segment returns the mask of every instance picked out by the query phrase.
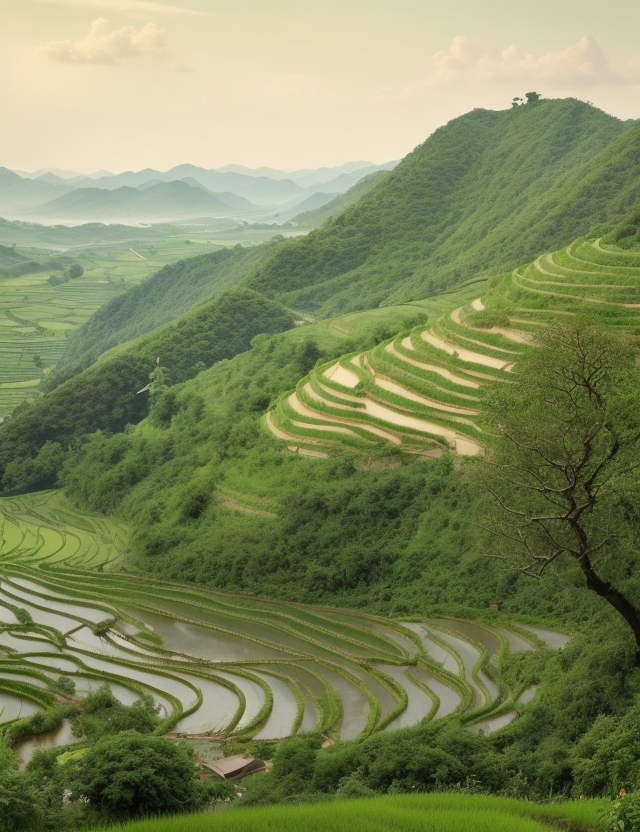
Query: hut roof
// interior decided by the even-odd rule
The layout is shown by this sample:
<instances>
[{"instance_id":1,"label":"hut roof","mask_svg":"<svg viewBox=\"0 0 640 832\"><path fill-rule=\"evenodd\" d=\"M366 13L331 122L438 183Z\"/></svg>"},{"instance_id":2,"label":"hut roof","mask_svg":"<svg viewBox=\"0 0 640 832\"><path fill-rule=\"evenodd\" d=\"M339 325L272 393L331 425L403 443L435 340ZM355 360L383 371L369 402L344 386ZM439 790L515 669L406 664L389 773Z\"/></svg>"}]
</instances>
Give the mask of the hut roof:
<instances>
[{"instance_id":1,"label":"hut roof","mask_svg":"<svg viewBox=\"0 0 640 832\"><path fill-rule=\"evenodd\" d=\"M248 774L263 770L265 766L263 761L258 759L247 753L213 761L203 761L202 765L227 780L240 778Z\"/></svg>"}]
</instances>

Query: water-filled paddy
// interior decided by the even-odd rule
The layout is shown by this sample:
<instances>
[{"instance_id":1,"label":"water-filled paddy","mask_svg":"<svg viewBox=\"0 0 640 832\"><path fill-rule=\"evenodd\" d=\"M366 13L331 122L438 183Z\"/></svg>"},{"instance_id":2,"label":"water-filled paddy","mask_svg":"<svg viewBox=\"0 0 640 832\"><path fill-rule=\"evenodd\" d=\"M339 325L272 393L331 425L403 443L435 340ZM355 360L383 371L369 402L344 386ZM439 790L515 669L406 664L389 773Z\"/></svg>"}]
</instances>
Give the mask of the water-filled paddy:
<instances>
[{"instance_id":1,"label":"water-filled paddy","mask_svg":"<svg viewBox=\"0 0 640 832\"><path fill-rule=\"evenodd\" d=\"M459 712L472 722L474 709L490 706L481 724L488 731L502 726L509 691L501 691L485 667L488 660L497 661L502 648L513 651L535 649L536 638L561 647L568 637L532 627L531 642L521 632L460 620L435 618L424 622L395 622L352 611L309 607L142 579L107 570L119 556L116 543L123 531L106 519L79 516L48 495L0 501L0 507L6 515L0 611L0 683L31 685L36 701L48 685L50 696L58 674L70 675L81 697L109 682L116 697L127 705L143 694L151 694L169 730L190 735L248 733L259 739L274 739L321 727L327 734L347 740L383 728L390 730ZM35 702L17 695L14 687L0 698L6 705L0 724L38 710ZM518 705L524 705L536 691L521 695ZM11 611L11 607L28 612L32 621ZM42 678L28 677L29 668L40 673Z\"/></svg>"},{"instance_id":2,"label":"water-filled paddy","mask_svg":"<svg viewBox=\"0 0 640 832\"><path fill-rule=\"evenodd\" d=\"M15 749L19 762L22 766L26 765L37 751L73 743L76 739L73 734L70 722L64 719L59 728L54 731L44 734L32 737L18 744Z\"/></svg>"}]
</instances>

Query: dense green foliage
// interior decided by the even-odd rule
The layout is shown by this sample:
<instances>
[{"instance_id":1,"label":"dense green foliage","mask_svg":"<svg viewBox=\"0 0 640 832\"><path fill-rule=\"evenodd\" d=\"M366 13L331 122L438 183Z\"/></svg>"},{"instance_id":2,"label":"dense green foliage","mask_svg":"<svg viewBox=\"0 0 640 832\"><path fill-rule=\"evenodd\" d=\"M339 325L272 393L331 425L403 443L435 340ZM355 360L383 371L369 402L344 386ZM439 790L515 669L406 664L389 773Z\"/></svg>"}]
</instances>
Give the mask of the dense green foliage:
<instances>
[{"instance_id":1,"label":"dense green foliage","mask_svg":"<svg viewBox=\"0 0 640 832\"><path fill-rule=\"evenodd\" d=\"M628 250L634 250L640 248L640 212L635 212L634 214L615 228L603 238L603 243L608 244L614 244L620 248Z\"/></svg>"},{"instance_id":2,"label":"dense green foliage","mask_svg":"<svg viewBox=\"0 0 640 832\"><path fill-rule=\"evenodd\" d=\"M391 336L381 317L368 331L328 321L280 334L292 321L279 302L329 315L424 296L490 269L509 267L572 239L595 223L617 221L640 201L640 125L623 124L578 101L566 100L495 113L477 110L442 128L356 203L306 237L266 249L234 250L179 263L107 305L75 339L56 383L95 360L109 346L113 352L15 416L0 432L0 470L5 491L50 486L62 475L68 496L80 507L115 515L131 524L132 540L126 568L169 579L290 600L363 607L380 614L421 616L436 612L559 625L576 633L560 654L546 650L511 655L500 669L516 692L538 686L538 694L512 725L490 737L473 735L455 718L320 749L319 737L296 737L276 750L271 774L250 781L245 803L262 804L454 789L542 799L552 796L611 795L640 781L638 723L640 680L631 633L607 603L585 590L578 566L569 560L553 563L553 580L536 583L492 560L471 519L480 492L463 477L459 461L405 455L381 441L365 454L346 449L340 456L309 459L267 432L263 417L320 363L362 350ZM141 735L157 729L157 718L149 702L125 710L103 691L89 699L73 724L94 749L69 770L95 809L112 819L132 814L136 795L150 813L180 810L179 801L160 806L138 775L142 758L163 760L165 752ZM607 501L604 514L637 526L637 485ZM637 601L638 589L632 568L636 553L628 538L618 544L624 590ZM500 305L490 310L474 307L473 320L491 338L490 328L510 325ZM635 248L639 222L632 216L602 242ZM147 382L159 356L148 419L132 428L146 413L148 394L135 394ZM178 796L194 807L203 794L188 785ZM242 289L206 300L251 272ZM123 770L132 781L128 792L115 783ZM631 394L614 415L622 425Z\"/></svg>"},{"instance_id":3,"label":"dense green foliage","mask_svg":"<svg viewBox=\"0 0 640 832\"><path fill-rule=\"evenodd\" d=\"M146 384L158 356L167 367L171 381L183 381L216 362L247 350L253 337L259 333L283 331L293 326L292 318L279 305L248 290L236 290L226 293L140 341L136 346L105 360L67 381L31 404L25 404L15 413L15 418L0 428L0 482L4 491L29 490L49 487L57 482L64 452L88 434L96 431L121 432L127 424L136 424L147 414L149 398L147 393L137 394ZM174 391L168 390L156 412L156 419L167 421L176 407Z\"/></svg>"},{"instance_id":4,"label":"dense green foliage","mask_svg":"<svg viewBox=\"0 0 640 832\"><path fill-rule=\"evenodd\" d=\"M216 789L203 786L199 781L188 748L153 735L160 723L150 696L127 706L122 705L105 686L72 706L51 708L12 724L5 732L5 741L14 745L26 736L55 728L62 717L70 717L79 745L36 751L23 773L17 770L15 759L8 746L0 738L0 807L2 811L1 828L7 832L57 830L74 831L94 824L196 809L216 795Z\"/></svg>"},{"instance_id":5,"label":"dense green foliage","mask_svg":"<svg viewBox=\"0 0 640 832\"><path fill-rule=\"evenodd\" d=\"M487 451L474 467L476 480L487 498L477 506L479 523L487 530L488 544L513 567L541 578L561 557L571 558L582 574L586 585L621 614L635 635L640 658L640 576L636 567L640 518L636 506L635 476L640 445L640 374L636 365L637 352L627 339L618 338L585 318L574 318L547 328L537 349L522 361L512 384L497 385L484 398L488 426Z\"/></svg>"},{"instance_id":6,"label":"dense green foliage","mask_svg":"<svg viewBox=\"0 0 640 832\"><path fill-rule=\"evenodd\" d=\"M44 489L55 483L60 470L61 458L65 450L83 436L96 430L122 431L127 423L136 423L146 415L149 401L135 393L144 385L153 366L148 360L130 356L116 357L104 366L92 368L82 375L71 379L55 390L30 404L23 404L15 411L14 418L0 427L0 479L4 491Z\"/></svg>"},{"instance_id":7,"label":"dense green foliage","mask_svg":"<svg viewBox=\"0 0 640 832\"><path fill-rule=\"evenodd\" d=\"M74 336L56 371L47 381L47 388L51 389L91 364L104 352L114 346L149 332L174 319L211 297L237 283L258 260L265 256L265 247L243 248L239 245L234 248L197 256L165 266L151 278L105 304Z\"/></svg>"},{"instance_id":8,"label":"dense green foliage","mask_svg":"<svg viewBox=\"0 0 640 832\"><path fill-rule=\"evenodd\" d=\"M83 701L83 707L74 714L72 721L74 734L78 737L93 742L106 735L112 735L127 731L135 731L140 734L151 734L157 729L161 722L156 712L153 699L149 696L137 700L130 706L123 705L106 686L89 695Z\"/></svg>"},{"instance_id":9,"label":"dense green foliage","mask_svg":"<svg viewBox=\"0 0 640 832\"><path fill-rule=\"evenodd\" d=\"M329 202L318 208L306 211L293 217L293 222L304 228L317 228L327 219L340 213L347 207L358 201L384 178L388 175L388 171L378 171L364 177L346 192L337 196Z\"/></svg>"},{"instance_id":10,"label":"dense green foliage","mask_svg":"<svg viewBox=\"0 0 640 832\"><path fill-rule=\"evenodd\" d=\"M30 832L38 827L41 821L41 815L39 810L37 793L25 775L18 771L16 762L8 747L0 739L0 818L4 832Z\"/></svg>"},{"instance_id":11,"label":"dense green foliage","mask_svg":"<svg viewBox=\"0 0 640 832\"><path fill-rule=\"evenodd\" d=\"M249 349L251 340L258 334L282 332L295 326L292 317L281 305L247 289L234 289L222 293L211 301L204 303L175 321L115 351L113 355L129 355L154 361L160 355L162 364L168 368L170 382L175 383L184 381L221 360L230 358ZM108 354L104 360L106 364L111 359Z\"/></svg>"},{"instance_id":12,"label":"dense green foliage","mask_svg":"<svg viewBox=\"0 0 640 832\"><path fill-rule=\"evenodd\" d=\"M314 233L280 246L249 280L249 285L297 307L332 314L422 297L483 272L505 270L587 232L594 223L623 217L640 196L640 166L637 147L640 140L640 125L625 124L578 100L553 100L502 112L475 110L441 128L402 161L377 187Z\"/></svg>"},{"instance_id":13,"label":"dense green foliage","mask_svg":"<svg viewBox=\"0 0 640 832\"><path fill-rule=\"evenodd\" d=\"M197 772L189 755L180 747L163 738L142 736L133 730L111 737L102 737L80 761L77 776L82 795L87 797L93 810L109 821L189 811L203 804L205 793L197 778Z\"/></svg>"}]
</instances>

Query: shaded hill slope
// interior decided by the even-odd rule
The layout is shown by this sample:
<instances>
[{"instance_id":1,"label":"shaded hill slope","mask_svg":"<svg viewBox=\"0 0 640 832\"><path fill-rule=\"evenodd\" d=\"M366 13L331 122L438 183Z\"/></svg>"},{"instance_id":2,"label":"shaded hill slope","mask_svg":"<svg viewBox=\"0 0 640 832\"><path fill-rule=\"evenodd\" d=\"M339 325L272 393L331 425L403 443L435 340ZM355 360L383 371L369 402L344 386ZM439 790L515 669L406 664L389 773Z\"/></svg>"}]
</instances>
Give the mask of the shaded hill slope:
<instances>
[{"instance_id":1,"label":"shaded hill slope","mask_svg":"<svg viewBox=\"0 0 640 832\"><path fill-rule=\"evenodd\" d=\"M387 171L378 171L364 177L356 184L343 194L338 195L330 201L317 207L306 210L293 216L293 221L305 228L317 228L327 219L338 214L350 205L354 203L371 190L373 186L386 176Z\"/></svg>"},{"instance_id":2,"label":"shaded hill slope","mask_svg":"<svg viewBox=\"0 0 640 832\"><path fill-rule=\"evenodd\" d=\"M266 246L243 248L239 245L234 248L201 255L168 265L144 282L115 298L99 309L75 335L53 374L47 380L46 389L51 389L92 364L100 355L118 344L134 339L178 317L194 306L239 282L246 274L270 249Z\"/></svg>"},{"instance_id":3,"label":"shaded hill slope","mask_svg":"<svg viewBox=\"0 0 640 832\"><path fill-rule=\"evenodd\" d=\"M113 219L134 219L138 221L195 217L205 214L226 215L237 207L238 199L234 199L236 206L232 207L219 196L208 191L197 183L195 187L187 182L178 180L170 182L158 182L144 188L124 186L111 190L95 188L80 188L41 205L35 214L49 218L91 221L103 221Z\"/></svg>"},{"instance_id":4,"label":"shaded hill slope","mask_svg":"<svg viewBox=\"0 0 640 832\"><path fill-rule=\"evenodd\" d=\"M598 190L595 183L606 178L619 182L624 176L626 193L631 194L640 180L640 124L623 123L578 100L549 100L506 111L475 110L445 125L402 161L377 188L312 234L285 244L250 277L248 285L299 308L327 314L418 298L482 272L505 270L583 234L595 223L623 217L625 201L613 186Z\"/></svg>"},{"instance_id":5,"label":"shaded hill slope","mask_svg":"<svg viewBox=\"0 0 640 832\"><path fill-rule=\"evenodd\" d=\"M137 394L147 383L158 356L168 369L173 383L184 381L223 359L228 359L249 349L252 339L260 333L279 333L294 326L291 316L278 304L246 289L228 291L170 324L141 339L132 347L102 361L31 403L19 407L10 421L0 427L0 482L5 490L46 487L56 480L64 453L80 442L85 435L99 430L118 433L128 424L135 424L148 414L149 394ZM165 418L172 419L175 395L171 394L163 402Z\"/></svg>"},{"instance_id":6,"label":"shaded hill slope","mask_svg":"<svg viewBox=\"0 0 640 832\"><path fill-rule=\"evenodd\" d=\"M11 266L20 262L24 262L27 258L15 251L14 247L5 246L0 244L0 267Z\"/></svg>"}]
</instances>

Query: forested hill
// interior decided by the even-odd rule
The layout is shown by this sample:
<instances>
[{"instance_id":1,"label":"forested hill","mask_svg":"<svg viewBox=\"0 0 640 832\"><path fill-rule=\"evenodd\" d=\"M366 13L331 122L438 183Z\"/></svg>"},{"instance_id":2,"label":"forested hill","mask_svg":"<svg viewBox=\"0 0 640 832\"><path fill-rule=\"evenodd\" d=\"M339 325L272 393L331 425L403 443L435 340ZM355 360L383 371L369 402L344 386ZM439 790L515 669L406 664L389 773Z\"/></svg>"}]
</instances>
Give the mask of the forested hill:
<instances>
[{"instance_id":1,"label":"forested hill","mask_svg":"<svg viewBox=\"0 0 640 832\"><path fill-rule=\"evenodd\" d=\"M229 359L249 349L253 338L260 333L279 333L294 327L290 314L277 303L247 289L232 289L190 311L178 319L124 347L117 354L106 356L96 365L68 380L32 403L23 405L16 411L13 419L0 427L0 490L36 490L50 485L58 476L64 453L95 431L120 432L129 424L136 424L148 414L149 394L137 392L146 385L159 355L166 370L166 381L174 384L183 382L224 359ZM161 410L160 422L171 419L177 411L174 392L169 390Z\"/></svg>"},{"instance_id":2,"label":"forested hill","mask_svg":"<svg viewBox=\"0 0 640 832\"><path fill-rule=\"evenodd\" d=\"M595 224L619 219L631 209L625 197L640 191L640 124L622 122L585 103L573 99L544 101L504 111L475 110L440 128L359 201L304 238L285 243L249 277L249 286L296 307L327 315L424 297L482 272L494 272L511 268L586 232ZM605 188L588 184L603 180Z\"/></svg>"},{"instance_id":3,"label":"forested hill","mask_svg":"<svg viewBox=\"0 0 640 832\"><path fill-rule=\"evenodd\" d=\"M238 246L182 260L164 267L152 277L103 305L74 336L54 373L47 380L46 389L51 389L91 365L102 353L119 344L136 338L177 318L188 310L238 283L255 264L272 250L267 246L244 248Z\"/></svg>"},{"instance_id":4,"label":"forested hill","mask_svg":"<svg viewBox=\"0 0 640 832\"><path fill-rule=\"evenodd\" d=\"M11 247L0 245L0 267L14 264L25 260L26 258L19 254Z\"/></svg>"}]
</instances>

